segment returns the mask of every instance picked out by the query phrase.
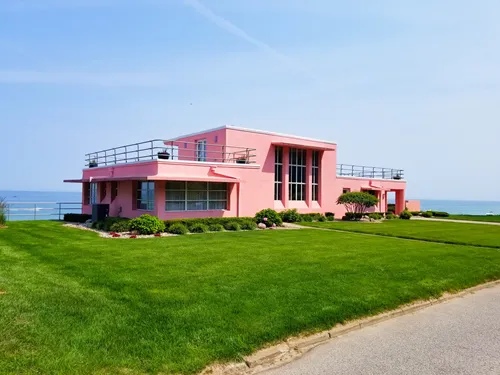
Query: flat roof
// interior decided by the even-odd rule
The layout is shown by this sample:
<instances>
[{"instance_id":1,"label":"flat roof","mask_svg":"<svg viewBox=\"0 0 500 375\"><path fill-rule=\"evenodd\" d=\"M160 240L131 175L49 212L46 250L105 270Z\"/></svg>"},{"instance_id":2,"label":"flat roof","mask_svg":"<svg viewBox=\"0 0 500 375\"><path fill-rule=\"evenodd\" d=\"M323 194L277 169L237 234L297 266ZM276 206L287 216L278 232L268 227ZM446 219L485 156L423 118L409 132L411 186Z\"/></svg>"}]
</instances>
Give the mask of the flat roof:
<instances>
[{"instance_id":1,"label":"flat roof","mask_svg":"<svg viewBox=\"0 0 500 375\"><path fill-rule=\"evenodd\" d=\"M218 130L227 129L263 134L270 135L286 137L304 140L324 143L336 145L336 142L334 142L305 137L294 135L274 132L255 129L241 127L230 125L225 125L218 127L212 128L201 131L188 134L169 139L169 140L174 141L184 138L206 133Z\"/></svg>"}]
</instances>

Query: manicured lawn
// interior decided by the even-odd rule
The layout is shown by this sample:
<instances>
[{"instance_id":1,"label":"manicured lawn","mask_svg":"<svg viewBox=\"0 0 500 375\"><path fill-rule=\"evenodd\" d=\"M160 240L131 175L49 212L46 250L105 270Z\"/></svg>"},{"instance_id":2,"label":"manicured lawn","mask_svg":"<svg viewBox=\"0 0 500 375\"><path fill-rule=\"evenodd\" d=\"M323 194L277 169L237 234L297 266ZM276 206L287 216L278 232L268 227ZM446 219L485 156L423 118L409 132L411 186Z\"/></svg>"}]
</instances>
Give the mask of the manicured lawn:
<instances>
[{"instance_id":1,"label":"manicured lawn","mask_svg":"<svg viewBox=\"0 0 500 375\"><path fill-rule=\"evenodd\" d=\"M301 223L301 225L320 228L341 230L345 231L366 233L405 238L456 244L492 247L500 248L500 226L491 225L482 225L462 223L416 220L388 220L381 223L359 222L325 222Z\"/></svg>"},{"instance_id":2,"label":"manicured lawn","mask_svg":"<svg viewBox=\"0 0 500 375\"><path fill-rule=\"evenodd\" d=\"M411 301L440 295L444 291L457 290L500 277L500 251L494 249L419 242L393 238L314 230L266 231L210 234L140 240L102 239L93 233L67 228L53 222L15 222L0 231L0 368L2 374L102 374L195 373L212 362L238 359L266 344L301 332L327 329L339 322L383 311Z\"/></svg>"},{"instance_id":3,"label":"manicured lawn","mask_svg":"<svg viewBox=\"0 0 500 375\"><path fill-rule=\"evenodd\" d=\"M488 215L450 215L450 216L443 219L464 220L471 221L492 222L500 222L500 215L486 216Z\"/></svg>"}]
</instances>

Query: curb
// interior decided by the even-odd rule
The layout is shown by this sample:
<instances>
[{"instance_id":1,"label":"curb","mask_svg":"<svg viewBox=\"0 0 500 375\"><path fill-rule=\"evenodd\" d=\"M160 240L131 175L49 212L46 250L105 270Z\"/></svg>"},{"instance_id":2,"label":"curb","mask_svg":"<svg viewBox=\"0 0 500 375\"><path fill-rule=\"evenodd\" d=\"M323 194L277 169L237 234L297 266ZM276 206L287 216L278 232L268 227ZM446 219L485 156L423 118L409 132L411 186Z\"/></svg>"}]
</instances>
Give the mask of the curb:
<instances>
[{"instance_id":1,"label":"curb","mask_svg":"<svg viewBox=\"0 0 500 375\"><path fill-rule=\"evenodd\" d=\"M282 365L300 357L308 351L335 338L360 329L380 323L393 318L414 313L429 306L440 304L453 299L460 298L478 291L500 285L500 280L496 280L469 288L454 294L446 293L438 299L432 299L424 301L418 301L414 303L400 307L396 309L373 316L349 322L345 324L338 324L330 330L307 336L297 337L292 337L276 345L260 350L249 356L245 357L243 362L233 363L222 365L214 365L207 368L200 375L210 374L219 375L255 374Z\"/></svg>"}]
</instances>

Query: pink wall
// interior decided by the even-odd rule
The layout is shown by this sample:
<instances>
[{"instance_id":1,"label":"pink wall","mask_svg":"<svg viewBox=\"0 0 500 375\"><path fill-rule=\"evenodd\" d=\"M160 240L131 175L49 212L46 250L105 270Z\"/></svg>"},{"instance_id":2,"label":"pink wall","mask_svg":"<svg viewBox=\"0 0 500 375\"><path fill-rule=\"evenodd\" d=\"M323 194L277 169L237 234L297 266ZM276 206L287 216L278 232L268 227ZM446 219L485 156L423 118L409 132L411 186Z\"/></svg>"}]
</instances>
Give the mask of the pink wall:
<instances>
[{"instance_id":1,"label":"pink wall","mask_svg":"<svg viewBox=\"0 0 500 375\"><path fill-rule=\"evenodd\" d=\"M406 203L406 208L410 211L421 211L421 205L419 200L407 200Z\"/></svg>"},{"instance_id":2,"label":"pink wall","mask_svg":"<svg viewBox=\"0 0 500 375\"><path fill-rule=\"evenodd\" d=\"M222 128L206 133L180 138L175 141L179 148L179 160L161 160L87 169L83 173L83 178L123 178L118 183L118 196L112 203L110 199L111 185L108 181L108 194L103 203L110 203L110 214L115 217L121 208L120 215L124 217L134 217L146 212L134 209L135 181L148 179L155 180L155 209L150 213L164 219L169 218L220 216L252 216L258 211L264 208L273 208L279 210L287 208L296 208L301 212L334 212L337 218L345 214L345 208L335 203L345 187L356 192L373 185L380 189L379 197L381 201L374 211L386 211L387 191L396 191L399 210L403 201L406 182L401 180L372 180L365 178L336 177L337 146L332 143L309 140L291 136L286 136L232 128ZM168 179L195 181L204 181L221 179L235 182L229 184L228 210L218 211L201 211L165 212L165 181ZM194 145L188 144L184 149L184 142L195 142L202 139L207 139L207 151L214 150L220 151L223 146L236 146L256 149L255 164L218 163L212 161L215 154L207 153L207 162L201 163L186 161L181 159L193 159L196 155ZM307 150L306 196L304 201L288 201L288 162L290 146ZM274 172L275 144L279 144L283 149L283 200L274 201ZM312 150L320 150L319 198L317 202L312 201L311 187L312 177ZM84 212L89 212L91 207L84 207Z\"/></svg>"}]
</instances>

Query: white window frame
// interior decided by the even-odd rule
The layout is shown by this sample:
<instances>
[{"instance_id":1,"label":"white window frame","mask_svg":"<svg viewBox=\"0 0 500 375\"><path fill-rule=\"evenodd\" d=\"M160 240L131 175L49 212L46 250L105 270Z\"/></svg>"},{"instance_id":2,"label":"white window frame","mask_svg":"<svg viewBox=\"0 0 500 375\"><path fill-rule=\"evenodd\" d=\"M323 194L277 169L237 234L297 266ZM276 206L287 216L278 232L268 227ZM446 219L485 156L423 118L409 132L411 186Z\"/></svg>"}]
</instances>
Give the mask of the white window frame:
<instances>
[{"instance_id":1,"label":"white window frame","mask_svg":"<svg viewBox=\"0 0 500 375\"><path fill-rule=\"evenodd\" d=\"M141 181L137 181L136 190L136 210L141 211L154 211L155 199L155 185L154 181L143 180ZM140 208L140 205L144 203L141 197L140 192L142 192L142 184L146 182L146 197L145 202L146 208ZM152 197L150 200L150 193L152 190Z\"/></svg>"},{"instance_id":2,"label":"white window frame","mask_svg":"<svg viewBox=\"0 0 500 375\"><path fill-rule=\"evenodd\" d=\"M168 180L165 186L165 212L174 212L197 211L224 211L228 209L229 198L228 197L229 191L229 187L228 183L225 183L225 190L220 190L211 189L211 184L219 182L204 182L205 186L204 190L188 190L188 184L193 181L181 181L184 185L183 189L168 189ZM194 192L192 191L206 192L206 199L202 200L188 200L188 192ZM169 191L184 191L184 200L175 200L169 199ZM205 209L189 209L189 202L206 202ZM184 208L181 210L169 210L167 206L169 202L182 203ZM210 199L210 193L218 193L225 193L225 199ZM210 208L211 204L215 202L225 202L224 208Z\"/></svg>"},{"instance_id":3,"label":"white window frame","mask_svg":"<svg viewBox=\"0 0 500 375\"><path fill-rule=\"evenodd\" d=\"M278 201L282 200L283 194L283 147L279 146L275 146L275 164L274 187L274 201Z\"/></svg>"},{"instance_id":4,"label":"white window frame","mask_svg":"<svg viewBox=\"0 0 500 375\"><path fill-rule=\"evenodd\" d=\"M196 161L202 162L206 162L207 160L207 142L206 138L201 140L197 140L196 143Z\"/></svg>"}]
</instances>

